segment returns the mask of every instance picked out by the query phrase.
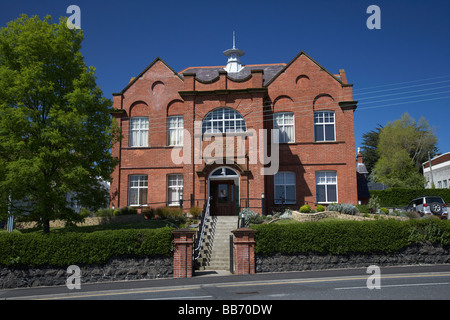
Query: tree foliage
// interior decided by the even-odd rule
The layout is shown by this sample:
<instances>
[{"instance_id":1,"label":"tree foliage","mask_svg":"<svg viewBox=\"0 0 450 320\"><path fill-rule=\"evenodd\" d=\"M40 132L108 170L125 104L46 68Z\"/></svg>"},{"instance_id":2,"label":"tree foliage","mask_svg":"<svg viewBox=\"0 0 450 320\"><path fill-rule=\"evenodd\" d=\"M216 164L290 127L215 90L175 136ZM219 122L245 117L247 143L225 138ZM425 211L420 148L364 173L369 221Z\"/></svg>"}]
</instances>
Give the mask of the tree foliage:
<instances>
[{"instance_id":1,"label":"tree foliage","mask_svg":"<svg viewBox=\"0 0 450 320\"><path fill-rule=\"evenodd\" d=\"M77 221L79 217L71 207L76 202L84 207L97 208L104 205L107 193L100 181L109 181L111 172L116 162L110 152L112 145L119 137L119 131L109 114L111 101L105 98L96 83L95 69L85 65L80 49L83 38L82 30L70 30L66 24L66 18L61 18L58 24L52 22L50 15L41 20L36 16L30 17L23 15L0 30L0 204L4 213L6 206L11 214L28 214L44 221L44 231L48 231L48 221L57 218L69 221ZM68 199L67 194L73 195Z\"/></svg>"},{"instance_id":2,"label":"tree foliage","mask_svg":"<svg viewBox=\"0 0 450 320\"><path fill-rule=\"evenodd\" d=\"M423 187L425 181L421 171L423 162L427 160L429 152L433 156L437 151L437 139L427 121L423 117L416 123L414 119L410 117L408 113L404 113L400 119L390 122L380 131L377 149L379 158L374 168L372 175L376 180L392 187L407 187L411 188L415 187L419 188Z\"/></svg>"},{"instance_id":3,"label":"tree foliage","mask_svg":"<svg viewBox=\"0 0 450 320\"><path fill-rule=\"evenodd\" d=\"M379 135L383 127L380 125L375 129L363 134L362 141L361 155L363 156L365 166L370 174L379 158L377 150Z\"/></svg>"}]
</instances>

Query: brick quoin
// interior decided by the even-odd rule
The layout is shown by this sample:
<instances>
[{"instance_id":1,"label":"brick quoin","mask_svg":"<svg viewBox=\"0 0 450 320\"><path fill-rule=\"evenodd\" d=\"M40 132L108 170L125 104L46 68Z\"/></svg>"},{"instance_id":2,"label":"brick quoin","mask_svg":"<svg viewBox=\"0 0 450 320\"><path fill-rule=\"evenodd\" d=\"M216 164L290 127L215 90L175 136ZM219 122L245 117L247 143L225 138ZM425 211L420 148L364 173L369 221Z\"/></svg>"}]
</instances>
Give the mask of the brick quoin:
<instances>
[{"instance_id":1,"label":"brick quoin","mask_svg":"<svg viewBox=\"0 0 450 320\"><path fill-rule=\"evenodd\" d=\"M358 204L357 194L354 125L354 113L357 102L353 100L353 85L349 84L344 69L333 75L302 51L288 63L253 65L243 65L244 69L238 73L228 73L222 67L190 67L176 73L161 57L155 60L126 86L121 92L113 94L113 116L122 130L123 139L113 147L112 154L120 160L112 175L110 206L117 208L129 205L129 187L130 175L148 175L147 204L138 208L164 206L168 201L168 174L179 174L183 175L183 198L188 201L191 196L195 199L194 204L201 207L211 192L210 174L220 167L232 168L238 175L239 207L249 206L253 210L261 213L261 195L265 196L266 215L282 207L275 203L274 176L260 174L260 170L264 167L259 158L256 164L249 161L250 147L250 137L245 137L245 153L244 164L235 156L232 164L207 164L203 158L200 164L191 163L173 164L171 154L174 149L182 154L188 150L168 145L168 116L183 116L184 127L191 135L191 150L190 159L194 159L194 121L202 121L211 110L224 107L236 110L245 119L247 130L273 129L273 113L282 112L294 112L295 132L294 142L279 144L279 171L294 172L296 185L295 203L289 206L294 209L308 202L314 208L316 200L316 172L325 170L337 172L337 202ZM316 142L314 135L314 112L322 110L333 111L335 119L335 141ZM147 147L130 147L130 119L134 117L148 117L149 125ZM188 211L192 203L185 200L183 208ZM212 142L203 141L202 151ZM258 140L258 150L263 147Z\"/></svg>"}]
</instances>

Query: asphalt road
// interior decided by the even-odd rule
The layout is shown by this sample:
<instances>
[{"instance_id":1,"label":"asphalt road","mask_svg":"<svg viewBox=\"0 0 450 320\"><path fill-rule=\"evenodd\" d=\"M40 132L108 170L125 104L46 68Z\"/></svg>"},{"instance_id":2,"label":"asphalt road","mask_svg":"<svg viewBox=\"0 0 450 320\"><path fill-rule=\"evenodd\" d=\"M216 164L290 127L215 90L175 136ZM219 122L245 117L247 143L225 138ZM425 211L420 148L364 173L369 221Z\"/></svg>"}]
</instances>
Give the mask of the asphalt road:
<instances>
[{"instance_id":1,"label":"asphalt road","mask_svg":"<svg viewBox=\"0 0 450 320\"><path fill-rule=\"evenodd\" d=\"M379 274L375 271L368 272L367 268L259 274L253 275L204 275L181 279L159 279L139 281L131 281L91 284L81 284L81 290L74 289L70 290L65 286L4 290L0 291L0 299L5 300L149 300L161 302L162 300L177 301L177 305L185 306L190 303L206 303L210 301L236 301L235 304L262 300L264 306L270 301L329 300L450 300L450 265L431 266L385 267L379 269ZM186 309L179 312L195 311ZM252 308L247 307L247 312Z\"/></svg>"}]
</instances>

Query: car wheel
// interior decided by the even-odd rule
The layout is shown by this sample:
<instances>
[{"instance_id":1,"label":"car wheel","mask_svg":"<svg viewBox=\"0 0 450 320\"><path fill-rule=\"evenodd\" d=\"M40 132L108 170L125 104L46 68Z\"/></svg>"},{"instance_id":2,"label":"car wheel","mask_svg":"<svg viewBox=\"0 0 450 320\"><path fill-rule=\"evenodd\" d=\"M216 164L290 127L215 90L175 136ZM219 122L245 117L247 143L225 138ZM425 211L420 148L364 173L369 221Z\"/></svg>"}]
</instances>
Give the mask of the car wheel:
<instances>
[{"instance_id":1,"label":"car wheel","mask_svg":"<svg viewBox=\"0 0 450 320\"><path fill-rule=\"evenodd\" d=\"M441 212L442 210L442 205L439 203L435 202L430 205L430 209L432 213L437 214Z\"/></svg>"}]
</instances>

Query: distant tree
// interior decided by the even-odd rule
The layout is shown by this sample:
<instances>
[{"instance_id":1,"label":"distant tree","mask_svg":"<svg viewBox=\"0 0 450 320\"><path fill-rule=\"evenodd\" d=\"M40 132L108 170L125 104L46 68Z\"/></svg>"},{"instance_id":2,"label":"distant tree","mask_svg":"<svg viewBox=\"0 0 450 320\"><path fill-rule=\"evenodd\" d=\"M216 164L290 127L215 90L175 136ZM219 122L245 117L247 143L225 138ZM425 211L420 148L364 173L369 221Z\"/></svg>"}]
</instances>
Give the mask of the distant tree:
<instances>
[{"instance_id":1,"label":"distant tree","mask_svg":"<svg viewBox=\"0 0 450 320\"><path fill-rule=\"evenodd\" d=\"M421 172L422 164L428 158L428 152L433 155L437 152L437 139L425 118L421 118L417 124L406 112L400 119L389 123L380 131L377 149L379 158L374 168L372 175L376 180L392 187L423 187L425 182L424 178Z\"/></svg>"},{"instance_id":2,"label":"distant tree","mask_svg":"<svg viewBox=\"0 0 450 320\"><path fill-rule=\"evenodd\" d=\"M49 233L49 221L55 219L63 219L69 222L79 221L80 217L72 208L74 203L90 208L97 208L104 205L107 193L100 180L108 181L112 170L116 163L110 152L112 145L119 137L119 131L109 113L111 109L111 101L105 98L96 83L95 69L85 65L80 49L83 38L82 30L70 30L66 24L67 18L61 18L59 24L52 23L50 15L41 20L36 16L30 17L23 15L0 30L0 209L16 215L26 214L41 221L45 233Z\"/></svg>"},{"instance_id":3,"label":"distant tree","mask_svg":"<svg viewBox=\"0 0 450 320\"><path fill-rule=\"evenodd\" d=\"M380 133L383 127L379 123L377 128L366 133L362 137L362 142L361 153L363 157L365 166L370 174L379 158L378 152L377 151L377 147Z\"/></svg>"}]
</instances>

